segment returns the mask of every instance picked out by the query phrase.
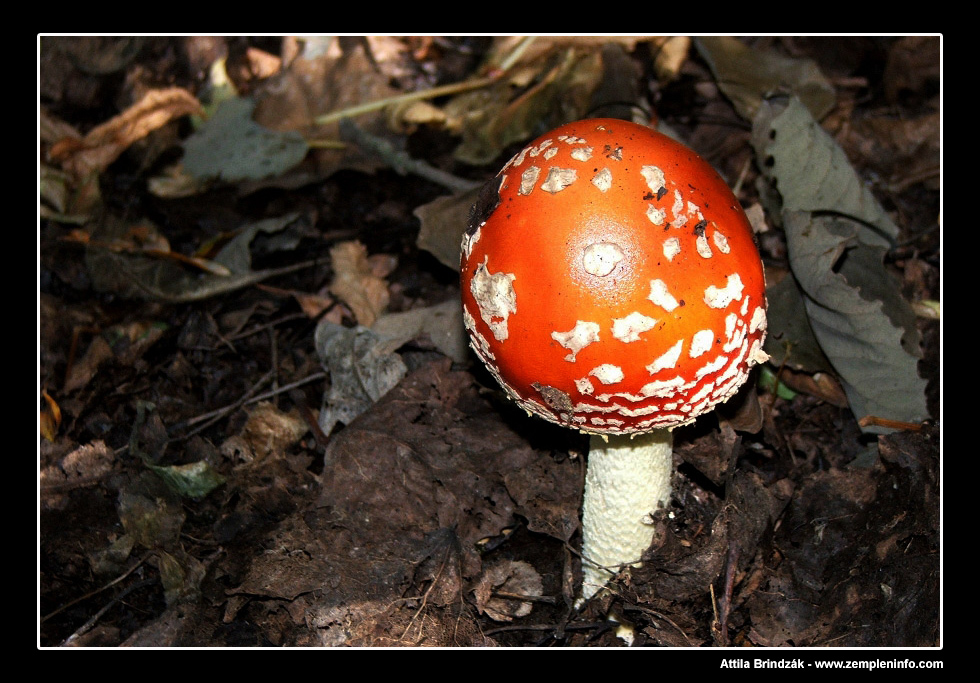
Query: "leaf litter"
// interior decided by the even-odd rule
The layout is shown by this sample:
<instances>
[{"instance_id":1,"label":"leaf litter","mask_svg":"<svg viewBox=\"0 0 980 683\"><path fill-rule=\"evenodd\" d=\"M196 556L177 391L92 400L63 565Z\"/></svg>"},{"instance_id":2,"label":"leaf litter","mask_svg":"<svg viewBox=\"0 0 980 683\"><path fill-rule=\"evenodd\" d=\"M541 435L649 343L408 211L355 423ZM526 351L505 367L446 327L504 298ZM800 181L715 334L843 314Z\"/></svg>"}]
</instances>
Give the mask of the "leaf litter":
<instances>
[{"instance_id":1,"label":"leaf litter","mask_svg":"<svg viewBox=\"0 0 980 683\"><path fill-rule=\"evenodd\" d=\"M940 300L937 71L930 42L911 38L701 40L645 38L367 38L89 40L41 38L42 155L40 344L43 428L40 444L40 645L45 646L624 646L607 617L634 625L633 645L689 648L706 645L923 647L940 645L940 320L913 317L910 305ZM630 569L581 613L571 610L576 582L579 504L586 443L581 436L528 420L461 350L461 324L454 312L455 260L466 189L489 177L520 143L557 122L596 114L611 95L707 151L735 148L738 154L712 158L753 212L770 278L778 354L770 372L798 393L746 392L753 419L728 415L678 430L674 497L643 567ZM181 87L213 117L220 98L247 97L264 140L301 140L305 153L280 164L272 147L234 148L231 158L272 171L239 175L208 171L209 183L181 181L180 149L200 131L199 109L146 108L144 98L177 56L191 66ZM78 156L85 133L144 119L94 157ZM128 73L116 95L134 104L105 116L106 73ZM861 59L882 61L887 83L870 82ZM126 248L105 249L106 225L116 226ZM915 126L884 126L897 106ZM135 234L154 235L155 253L132 241ZM845 387L842 404L821 376ZM359 134L342 135L345 109ZM87 358L73 340L96 339ZM425 108L395 105L405 94ZM795 115L793 93L810 104ZM727 130L697 112L729 120Z\"/></svg>"}]
</instances>

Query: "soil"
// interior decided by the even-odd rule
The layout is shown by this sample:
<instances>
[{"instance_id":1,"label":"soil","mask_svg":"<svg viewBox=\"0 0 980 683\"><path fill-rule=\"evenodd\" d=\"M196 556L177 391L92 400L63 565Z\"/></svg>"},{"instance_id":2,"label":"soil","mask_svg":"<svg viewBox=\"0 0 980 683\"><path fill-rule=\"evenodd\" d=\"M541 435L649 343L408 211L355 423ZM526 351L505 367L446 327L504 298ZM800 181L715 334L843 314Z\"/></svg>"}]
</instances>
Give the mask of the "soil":
<instances>
[{"instance_id":1,"label":"soil","mask_svg":"<svg viewBox=\"0 0 980 683\"><path fill-rule=\"evenodd\" d=\"M72 134L42 140L42 165L65 173L71 201L39 216L39 336L38 645L42 647L624 647L616 623L631 623L633 647L941 647L940 330L938 315L917 317L928 420L875 434L860 427L832 373L786 373L790 393L751 387L741 401L754 417L714 416L677 430L673 498L656 519L657 539L643 566L624 572L605 594L576 609L580 503L588 438L530 418L509 402L472 356L454 357L428 333L405 338L393 351L404 368L393 388L364 402L363 411L325 425L320 413L330 407L347 416L350 396L327 398L340 382L315 339L325 320L350 331L369 314L338 294L339 245L357 244L355 289L380 311L407 312L458 300L457 272L420 244L420 208L450 194L443 184L386 163L326 162L270 180L221 182L184 194L153 191L193 130L186 113L128 143L84 182ZM786 37L746 41L755 48L816 64L834 86L835 100L822 122L902 232L885 259L909 302L940 301L939 39ZM44 113L82 136L124 112L149 89L180 88L203 99L209 66L221 55L239 92L269 97L287 67L280 38L41 38L39 96ZM694 49L669 83L656 74L651 45L638 42L623 51L641 99L739 186L746 207L758 199L748 131ZM386 87L404 91L470 79L491 46L491 38L403 38L397 73L373 43L353 42L349 54L379 62ZM444 125L414 125L395 136L412 158L476 186L493 175L523 141L508 142L484 164L455 159L460 132ZM216 253L242 226L288 214L289 218L248 243L252 280L209 292L200 287ZM786 243L775 229L759 242L767 268L786 270ZM180 269L184 279L161 296L146 261ZM108 226L118 226L111 268L94 265ZM131 266L137 289L123 287L116 275ZM146 237L134 254L134 233Z\"/></svg>"}]
</instances>

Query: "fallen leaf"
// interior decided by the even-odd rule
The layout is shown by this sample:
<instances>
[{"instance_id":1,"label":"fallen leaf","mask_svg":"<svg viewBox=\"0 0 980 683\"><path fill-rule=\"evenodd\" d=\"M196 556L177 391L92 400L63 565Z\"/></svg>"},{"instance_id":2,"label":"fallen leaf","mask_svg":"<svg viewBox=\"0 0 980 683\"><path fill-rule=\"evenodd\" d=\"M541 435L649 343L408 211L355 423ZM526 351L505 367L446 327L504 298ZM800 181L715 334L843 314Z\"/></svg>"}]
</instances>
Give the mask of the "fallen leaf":
<instances>
[{"instance_id":1,"label":"fallen leaf","mask_svg":"<svg viewBox=\"0 0 980 683\"><path fill-rule=\"evenodd\" d=\"M41 436L50 441L54 441L62 420L62 416L60 407L55 399L50 396L46 390L42 390L42 396L45 401L45 406L40 411L39 419Z\"/></svg>"},{"instance_id":2,"label":"fallen leaf","mask_svg":"<svg viewBox=\"0 0 980 683\"><path fill-rule=\"evenodd\" d=\"M225 478L205 461L199 461L183 465L161 466L147 464L148 468L159 476L171 490L183 497L193 499L200 499L207 495L216 488L225 483Z\"/></svg>"},{"instance_id":3,"label":"fallen leaf","mask_svg":"<svg viewBox=\"0 0 980 683\"><path fill-rule=\"evenodd\" d=\"M254 457L259 459L269 456L282 455L289 448L300 440L308 432L309 427L296 410L285 413L269 402L261 402L248 411L248 417L242 431L242 435Z\"/></svg>"},{"instance_id":4,"label":"fallen leaf","mask_svg":"<svg viewBox=\"0 0 980 683\"><path fill-rule=\"evenodd\" d=\"M335 245L330 251L334 275L329 290L351 308L357 322L366 327L370 327L387 306L390 298L387 282L376 273L376 269L368 258L366 247L358 241L347 241Z\"/></svg>"},{"instance_id":5,"label":"fallen leaf","mask_svg":"<svg viewBox=\"0 0 980 683\"><path fill-rule=\"evenodd\" d=\"M299 265L283 269L251 270L251 242L261 233L271 234L284 231L299 215L288 215L261 220L241 226L233 238L227 241L213 258L207 259L164 251L149 251L136 248L132 241L132 226L120 219L109 216L92 233L84 259L95 289L137 299L171 301L191 301L200 300L255 284L273 275L305 266ZM291 243L286 239L285 248Z\"/></svg>"},{"instance_id":6,"label":"fallen leaf","mask_svg":"<svg viewBox=\"0 0 980 683\"><path fill-rule=\"evenodd\" d=\"M487 568L479 578L473 591L478 611L497 621L508 622L516 618L526 616L532 612L533 603L526 600L519 600L520 596L538 597L543 594L543 584L541 576L529 563L522 561L511 561L507 560L494 564Z\"/></svg>"},{"instance_id":7,"label":"fallen leaf","mask_svg":"<svg viewBox=\"0 0 980 683\"><path fill-rule=\"evenodd\" d=\"M315 342L318 355L325 369L330 374L330 387L323 399L323 404L318 422L324 433L329 434L338 423L349 424L395 386L407 372L407 368L399 356L383 344L379 335L367 328L360 326L349 328L324 320L316 327Z\"/></svg>"},{"instance_id":8,"label":"fallen leaf","mask_svg":"<svg viewBox=\"0 0 980 683\"><path fill-rule=\"evenodd\" d=\"M300 53L276 75L258 84L252 94L257 103L254 118L257 123L273 130L298 132L315 145L311 157L320 176L326 176L345 168L369 172L379 167L378 160L351 145L339 145L338 123L316 124L315 120L320 116L383 100L400 93L391 84L404 46L401 39L385 36L367 36L354 41L333 37L305 37L294 39ZM357 124L374 135L401 138L388 129L384 107L357 116Z\"/></svg>"},{"instance_id":9,"label":"fallen leaf","mask_svg":"<svg viewBox=\"0 0 980 683\"><path fill-rule=\"evenodd\" d=\"M495 160L508 145L532 138L543 122L559 123L583 117L588 109L591 94L602 75L602 59L598 49L578 49L571 47L543 54L537 63L525 65L486 88L457 96L445 106L449 129L458 128L462 141L454 154L457 160L473 165L483 165Z\"/></svg>"},{"instance_id":10,"label":"fallen leaf","mask_svg":"<svg viewBox=\"0 0 980 683\"><path fill-rule=\"evenodd\" d=\"M139 358L157 341L162 337L166 327L156 321L146 320L138 320L113 326L93 338L84 355L68 369L63 388L65 392L71 392L86 386L96 374L103 364L115 358L122 364L131 364Z\"/></svg>"},{"instance_id":11,"label":"fallen leaf","mask_svg":"<svg viewBox=\"0 0 980 683\"><path fill-rule=\"evenodd\" d=\"M101 440L79 446L67 454L58 463L41 469L38 486L43 494L42 501L44 509L59 508L67 501L66 494L72 487L81 486L98 480L111 472L116 462L115 452Z\"/></svg>"},{"instance_id":12,"label":"fallen leaf","mask_svg":"<svg viewBox=\"0 0 980 683\"><path fill-rule=\"evenodd\" d=\"M309 148L301 134L294 132L280 132L263 127L251 119L256 103L248 98L235 97L223 101L203 127L184 142L183 169L197 180L219 180L227 182L262 179L280 175L298 165L305 157Z\"/></svg>"},{"instance_id":13,"label":"fallen leaf","mask_svg":"<svg viewBox=\"0 0 980 683\"><path fill-rule=\"evenodd\" d=\"M472 208L480 192L479 188L460 194L441 196L429 203L418 207L413 212L420 222L420 229L417 241L418 246L432 254L447 267L458 270L460 263L460 246L463 232L469 219Z\"/></svg>"},{"instance_id":14,"label":"fallen leaf","mask_svg":"<svg viewBox=\"0 0 980 683\"><path fill-rule=\"evenodd\" d=\"M179 543L180 533L186 518L180 498L166 487L161 479L148 471L118 493L117 510L123 529L138 544L148 549L175 549Z\"/></svg>"},{"instance_id":15,"label":"fallen leaf","mask_svg":"<svg viewBox=\"0 0 980 683\"><path fill-rule=\"evenodd\" d=\"M387 342L389 349L394 350L414 339L424 336L442 353L457 362L465 362L468 357L468 338L463 327L462 310L458 299L454 298L437 305L398 313L382 315L371 328Z\"/></svg>"},{"instance_id":16,"label":"fallen leaf","mask_svg":"<svg viewBox=\"0 0 980 683\"><path fill-rule=\"evenodd\" d=\"M779 205L771 207L771 214L779 216L785 232L792 276L801 293L806 322L798 322L795 327L803 334L807 326L843 384L851 408L858 420L868 415L908 423L921 422L928 414L925 396L925 381L918 376L919 336L912 308L902 296L899 284L884 267L884 255L898 235L898 228L851 166L845 154L797 98L766 100L755 119L752 139L760 166L780 198ZM881 432L881 427L867 426L866 431ZM797 363L801 356L795 353L789 357ZM783 336L775 329L773 337Z\"/></svg>"},{"instance_id":17,"label":"fallen leaf","mask_svg":"<svg viewBox=\"0 0 980 683\"><path fill-rule=\"evenodd\" d=\"M83 179L94 173L101 173L131 145L157 129L178 118L201 111L201 105L195 97L182 88L168 88L148 91L139 101L117 116L94 128L81 139L70 143L64 140L57 149L53 148L50 157L77 178Z\"/></svg>"},{"instance_id":18,"label":"fallen leaf","mask_svg":"<svg viewBox=\"0 0 980 683\"><path fill-rule=\"evenodd\" d=\"M842 382L852 411L858 419L870 416L911 423L922 422L928 415L925 398L926 381L919 377L917 366L920 355L912 310L901 297L897 284L890 288L879 285L891 281L883 266L884 249L860 246L853 223L834 217L816 217L807 213L787 214L786 228L788 248L795 276L805 294L804 303L811 328ZM881 433L881 427L867 426L866 431ZM908 327L897 322L907 312ZM854 265L837 265L842 256ZM909 336L914 336L913 348L909 348Z\"/></svg>"},{"instance_id":19,"label":"fallen leaf","mask_svg":"<svg viewBox=\"0 0 980 683\"><path fill-rule=\"evenodd\" d=\"M816 120L823 118L835 105L836 93L830 82L824 77L816 63L808 59L793 59L773 53L755 50L737 38L728 36L705 36L694 39L700 55L708 62L719 86L745 119L752 120L766 96L774 92L786 92L794 94L811 112Z\"/></svg>"}]
</instances>

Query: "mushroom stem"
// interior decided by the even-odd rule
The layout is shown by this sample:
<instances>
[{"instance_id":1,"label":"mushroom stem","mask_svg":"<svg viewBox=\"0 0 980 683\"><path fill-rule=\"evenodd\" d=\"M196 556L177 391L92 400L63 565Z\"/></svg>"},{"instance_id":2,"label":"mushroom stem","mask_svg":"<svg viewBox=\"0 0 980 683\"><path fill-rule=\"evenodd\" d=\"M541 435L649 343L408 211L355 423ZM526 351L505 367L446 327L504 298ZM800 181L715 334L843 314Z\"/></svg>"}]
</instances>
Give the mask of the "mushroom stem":
<instances>
[{"instance_id":1,"label":"mushroom stem","mask_svg":"<svg viewBox=\"0 0 980 683\"><path fill-rule=\"evenodd\" d=\"M580 604L602 589L624 565L640 566L639 560L652 543L654 530L650 515L670 501L673 438L671 429L662 429L648 433L629 436L592 436L589 451L583 505L583 583Z\"/></svg>"}]
</instances>

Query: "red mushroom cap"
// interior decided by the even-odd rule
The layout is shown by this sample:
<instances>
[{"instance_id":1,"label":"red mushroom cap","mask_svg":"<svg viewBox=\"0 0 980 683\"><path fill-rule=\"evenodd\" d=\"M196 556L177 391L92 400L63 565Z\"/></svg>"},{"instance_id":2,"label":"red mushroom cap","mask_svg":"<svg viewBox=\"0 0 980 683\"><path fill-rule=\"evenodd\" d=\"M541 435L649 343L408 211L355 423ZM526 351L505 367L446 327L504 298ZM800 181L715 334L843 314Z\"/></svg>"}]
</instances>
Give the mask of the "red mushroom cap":
<instances>
[{"instance_id":1,"label":"red mushroom cap","mask_svg":"<svg viewBox=\"0 0 980 683\"><path fill-rule=\"evenodd\" d=\"M540 137L511 159L484 191L462 243L461 280L464 317L473 348L511 397L528 411L556 423L599 434L623 434L675 427L689 422L732 396L746 379L751 366L768 358L762 350L766 327L764 273L749 223L732 191L710 165L685 146L649 128L612 118L573 122Z\"/></svg>"}]
</instances>

